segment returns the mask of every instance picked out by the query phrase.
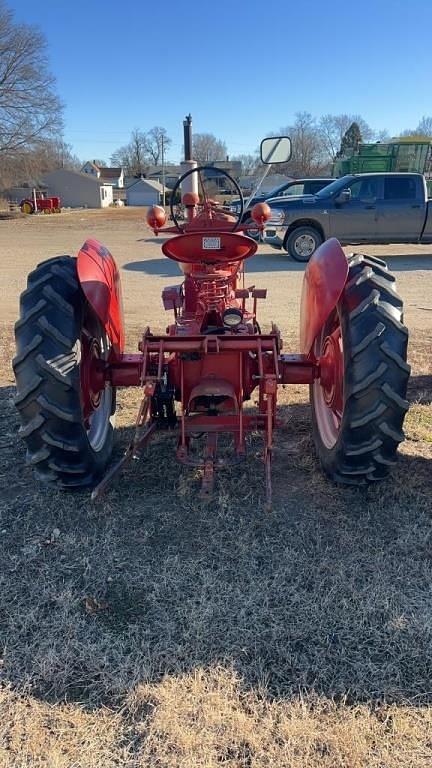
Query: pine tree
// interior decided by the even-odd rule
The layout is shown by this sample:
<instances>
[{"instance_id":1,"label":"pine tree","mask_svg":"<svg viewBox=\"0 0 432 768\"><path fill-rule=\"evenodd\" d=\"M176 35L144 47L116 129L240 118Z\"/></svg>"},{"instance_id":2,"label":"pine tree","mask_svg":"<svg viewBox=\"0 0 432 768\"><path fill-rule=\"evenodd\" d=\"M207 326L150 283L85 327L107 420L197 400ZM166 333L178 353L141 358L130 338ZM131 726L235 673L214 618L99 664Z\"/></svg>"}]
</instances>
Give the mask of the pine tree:
<instances>
[{"instance_id":1,"label":"pine tree","mask_svg":"<svg viewBox=\"0 0 432 768\"><path fill-rule=\"evenodd\" d=\"M342 138L341 145L340 149L336 156L338 157L342 157L351 155L354 151L356 151L359 145L362 141L362 137L361 132L359 126L356 122L353 122L346 131Z\"/></svg>"}]
</instances>

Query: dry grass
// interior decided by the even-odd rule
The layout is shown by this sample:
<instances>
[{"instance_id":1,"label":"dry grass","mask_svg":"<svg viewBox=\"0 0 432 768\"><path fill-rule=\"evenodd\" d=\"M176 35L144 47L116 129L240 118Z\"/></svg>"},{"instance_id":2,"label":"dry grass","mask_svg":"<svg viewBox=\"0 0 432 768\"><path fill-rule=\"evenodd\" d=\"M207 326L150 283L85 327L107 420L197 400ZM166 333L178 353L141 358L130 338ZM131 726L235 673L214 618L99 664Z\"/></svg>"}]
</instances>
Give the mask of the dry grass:
<instances>
[{"instance_id":1,"label":"dry grass","mask_svg":"<svg viewBox=\"0 0 432 768\"><path fill-rule=\"evenodd\" d=\"M249 460L238 472L221 476L211 505L198 502L199 477L175 464L173 439L162 435L142 464L129 468L98 505L92 504L87 493L59 494L35 485L16 437L18 424L13 405L11 329L5 329L1 342L0 525L0 631L1 637L0 766L6 768L148 768L280 768L425 768L432 763L432 540L431 527L432 393L430 333L415 332L409 351L414 367L410 390L412 405L406 424L407 438L391 480L365 491L336 488L321 475L312 452L306 387L283 389L274 470L275 500L273 513L264 512L259 439L251 441ZM120 395L118 455L129 437L138 394L129 391Z\"/></svg>"}]
</instances>

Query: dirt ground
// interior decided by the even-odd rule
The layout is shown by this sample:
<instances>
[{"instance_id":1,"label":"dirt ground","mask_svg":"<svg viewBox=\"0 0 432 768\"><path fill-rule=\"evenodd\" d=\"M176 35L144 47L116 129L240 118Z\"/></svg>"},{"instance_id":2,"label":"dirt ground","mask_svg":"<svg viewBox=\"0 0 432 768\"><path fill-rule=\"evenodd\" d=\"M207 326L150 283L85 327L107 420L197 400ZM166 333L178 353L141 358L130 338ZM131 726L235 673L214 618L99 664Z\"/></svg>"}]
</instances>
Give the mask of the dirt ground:
<instances>
[{"instance_id":1,"label":"dirt ground","mask_svg":"<svg viewBox=\"0 0 432 768\"><path fill-rule=\"evenodd\" d=\"M179 281L180 271L176 264L164 257L160 250L162 237L155 238L146 226L143 210L131 208L94 211L74 211L47 217L28 217L23 220L0 221L0 249L4 281L1 292L0 322L11 323L17 314L18 296L25 286L27 273L40 261L59 254L76 254L87 237L96 238L107 246L121 268L126 323L129 328L143 328L146 324L163 329L167 318L163 310L160 297L163 287ZM299 306L304 265L293 262L286 254L261 245L258 254L246 264L249 283L268 288L268 299L262 303L260 314L264 324L274 320L284 333L296 333L298 328ZM413 330L432 327L432 297L431 292L432 246L391 245L355 248L386 259L390 267L397 275L404 300L406 324ZM354 248L345 248L349 253Z\"/></svg>"},{"instance_id":2,"label":"dirt ground","mask_svg":"<svg viewBox=\"0 0 432 768\"><path fill-rule=\"evenodd\" d=\"M397 277L410 333L410 404L399 461L388 481L364 490L335 487L322 476L312 449L307 387L292 387L281 391L281 428L276 438L273 512L265 512L259 439L252 439L247 464L219 478L214 499L207 506L198 501L199 476L176 465L172 439L158 438L144 462L129 468L98 505L91 502L88 493L62 494L38 485L25 465L25 450L17 438L18 420L13 404L13 326L27 273L42 259L64 253L75 254L87 236L99 239L111 250L121 269L129 350L134 350L144 325L163 331L167 320L159 297L164 286L178 282L179 269L160 254L160 242L146 228L142 210L109 210L0 221L1 294L0 413L0 768L281 768L426 768L432 764L432 479L432 246L370 246L363 251L385 258ZM262 326L275 319L287 340L285 351L296 351L302 268L282 254L262 246L248 265L248 283L269 289L261 311ZM137 394L128 390L119 396L116 457L127 444L137 405Z\"/></svg>"}]
</instances>

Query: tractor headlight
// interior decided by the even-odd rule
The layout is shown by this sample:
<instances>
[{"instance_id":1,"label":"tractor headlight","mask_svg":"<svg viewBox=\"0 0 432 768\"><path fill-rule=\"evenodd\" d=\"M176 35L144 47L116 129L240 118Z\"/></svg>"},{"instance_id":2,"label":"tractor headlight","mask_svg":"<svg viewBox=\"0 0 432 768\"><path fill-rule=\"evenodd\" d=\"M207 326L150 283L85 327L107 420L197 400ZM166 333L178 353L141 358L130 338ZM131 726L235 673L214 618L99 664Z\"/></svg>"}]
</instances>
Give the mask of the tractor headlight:
<instances>
[{"instance_id":1,"label":"tractor headlight","mask_svg":"<svg viewBox=\"0 0 432 768\"><path fill-rule=\"evenodd\" d=\"M267 220L266 225L267 226L271 225L276 226L281 226L284 222L285 218L285 214L283 210L272 208L270 208L271 213L271 217Z\"/></svg>"},{"instance_id":2,"label":"tractor headlight","mask_svg":"<svg viewBox=\"0 0 432 768\"><path fill-rule=\"evenodd\" d=\"M223 314L223 320L224 326L230 328L234 328L241 324L243 320L243 315L241 310L237 308L227 308Z\"/></svg>"}]
</instances>

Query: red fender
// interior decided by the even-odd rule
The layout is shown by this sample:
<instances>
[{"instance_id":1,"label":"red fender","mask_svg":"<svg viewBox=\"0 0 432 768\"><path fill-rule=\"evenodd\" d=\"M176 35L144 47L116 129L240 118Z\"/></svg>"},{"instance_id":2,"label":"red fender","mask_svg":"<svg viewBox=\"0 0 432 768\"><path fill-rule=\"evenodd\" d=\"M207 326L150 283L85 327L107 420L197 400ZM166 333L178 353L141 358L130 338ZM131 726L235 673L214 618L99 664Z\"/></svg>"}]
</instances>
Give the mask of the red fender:
<instances>
[{"instance_id":1,"label":"red fender","mask_svg":"<svg viewBox=\"0 0 432 768\"><path fill-rule=\"evenodd\" d=\"M343 291L348 274L348 261L337 239L332 238L323 243L315 252L308 263L303 280L300 315L300 352L308 356L311 351L315 338L337 303Z\"/></svg>"},{"instance_id":2,"label":"red fender","mask_svg":"<svg viewBox=\"0 0 432 768\"><path fill-rule=\"evenodd\" d=\"M88 238L79 252L77 260L77 268L80 284L87 300L92 307L102 323L111 342L115 355L122 353L124 349L124 323L121 293L120 276L114 259L108 250L96 240Z\"/></svg>"}]
</instances>

